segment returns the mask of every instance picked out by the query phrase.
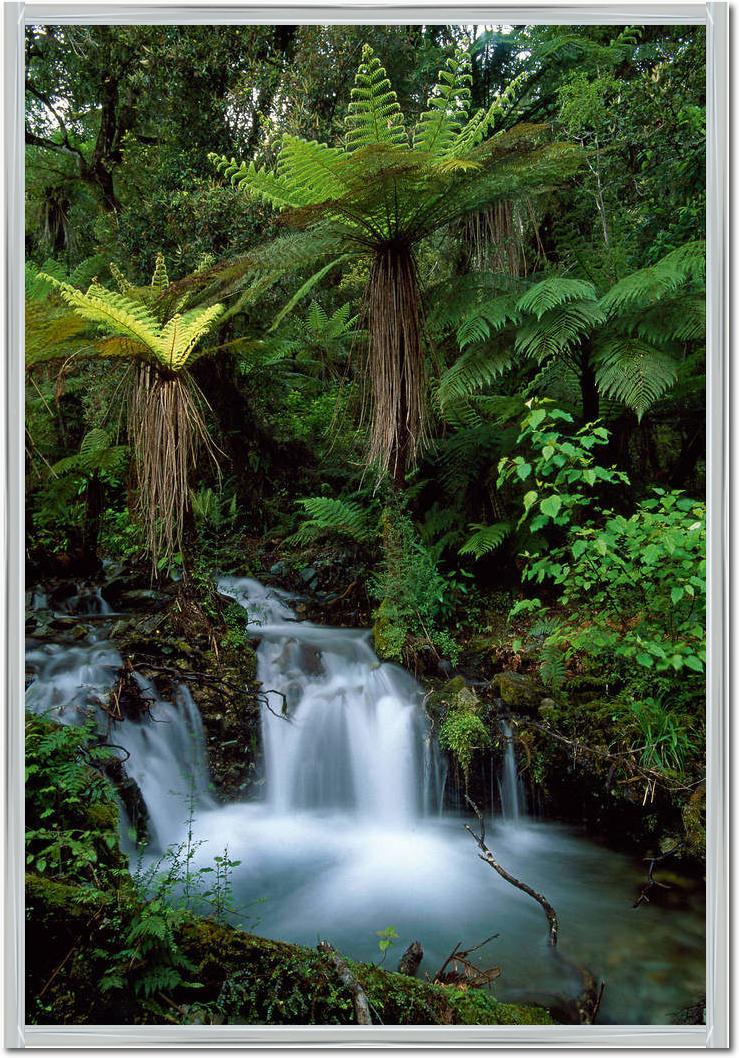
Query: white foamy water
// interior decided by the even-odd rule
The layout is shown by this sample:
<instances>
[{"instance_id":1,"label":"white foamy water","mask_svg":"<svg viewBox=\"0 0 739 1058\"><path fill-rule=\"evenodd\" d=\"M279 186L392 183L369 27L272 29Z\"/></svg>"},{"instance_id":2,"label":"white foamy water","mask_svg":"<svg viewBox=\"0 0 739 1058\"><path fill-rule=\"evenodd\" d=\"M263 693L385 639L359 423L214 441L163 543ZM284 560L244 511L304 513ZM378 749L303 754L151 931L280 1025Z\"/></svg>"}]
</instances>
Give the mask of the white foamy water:
<instances>
[{"instance_id":1,"label":"white foamy water","mask_svg":"<svg viewBox=\"0 0 739 1058\"><path fill-rule=\"evenodd\" d=\"M142 789L160 848L185 838L186 792L194 789L198 808L194 838L205 843L196 854L202 866L228 847L230 858L242 860L234 875L234 898L244 909L233 920L267 936L313 945L325 937L351 957L380 961L377 932L394 925L400 937L385 963L391 969L410 940L419 939L426 950L420 973L434 974L456 942L470 947L496 931L500 935L478 955L480 964L503 967L494 989L500 999L544 1001L559 994L575 995L580 985L553 957L546 943L546 921L539 905L501 879L480 858L461 817L441 813L444 768L423 713L421 687L399 667L379 663L365 631L329 628L296 620L289 595L244 578L222 578L219 589L243 605L258 643L258 675L271 707L263 709L264 782L256 800L219 806L211 799L201 720L190 694L181 687L174 702L152 701L152 719L113 725L109 738L132 754L125 766ZM503 767L494 780L502 815L489 822L489 843L507 869L545 894L559 911L562 954L606 980L601 1022L666 1023L677 1009L695 1001L704 987L704 906L696 891L671 911L651 903L633 911L631 904L646 878L645 865L589 841L566 828L528 819L510 729L503 725ZM71 646L31 646L27 659L36 676L28 690L28 708L77 723L97 696L107 696L121 660L109 643L89 641ZM154 689L142 681L143 689L156 700Z\"/></svg>"}]
</instances>

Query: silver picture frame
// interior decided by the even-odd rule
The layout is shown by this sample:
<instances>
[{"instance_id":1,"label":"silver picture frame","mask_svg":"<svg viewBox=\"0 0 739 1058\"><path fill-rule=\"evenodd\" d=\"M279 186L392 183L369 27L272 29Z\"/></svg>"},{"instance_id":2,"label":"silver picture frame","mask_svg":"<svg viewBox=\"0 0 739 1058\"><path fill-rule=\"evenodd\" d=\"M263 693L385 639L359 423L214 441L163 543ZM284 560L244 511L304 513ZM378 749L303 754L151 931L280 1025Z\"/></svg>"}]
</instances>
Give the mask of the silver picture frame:
<instances>
[{"instance_id":1,"label":"silver picture frame","mask_svg":"<svg viewBox=\"0 0 739 1058\"><path fill-rule=\"evenodd\" d=\"M728 84L729 14L727 3L634 3L426 5L408 6L354 3L315 6L276 3L271 5L219 4L62 3L4 3L5 256L4 491L6 498L4 576L5 606L5 897L4 901L5 949L4 1041L6 1048L296 1048L319 1049L402 1047L415 1048L727 1048L729 1044L729 783L728 760L729 497L728 234ZM636 24L704 24L707 28L708 343L707 348L708 631L707 731L707 1003L706 1026L451 1026L447 1027L121 1026L38 1026L25 1024L24 991L23 609L24 603L23 427L24 103L24 27L31 23L63 24L482 23L514 23Z\"/></svg>"}]
</instances>

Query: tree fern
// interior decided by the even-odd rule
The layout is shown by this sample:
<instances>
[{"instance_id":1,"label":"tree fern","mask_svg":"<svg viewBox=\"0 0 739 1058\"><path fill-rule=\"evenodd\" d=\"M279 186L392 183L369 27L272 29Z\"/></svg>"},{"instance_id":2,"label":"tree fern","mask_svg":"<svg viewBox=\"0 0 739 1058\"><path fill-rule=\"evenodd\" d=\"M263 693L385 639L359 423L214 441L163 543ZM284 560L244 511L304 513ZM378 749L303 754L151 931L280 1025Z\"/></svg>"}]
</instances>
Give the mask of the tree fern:
<instances>
[{"instance_id":1,"label":"tree fern","mask_svg":"<svg viewBox=\"0 0 739 1058\"><path fill-rule=\"evenodd\" d=\"M368 278L364 298L371 411L368 459L403 485L407 466L413 464L427 437L426 360L422 337L422 301L415 255L420 242L469 213L543 189L578 169L582 154L572 145L546 143L548 132L543 126L518 127L491 134L496 114L509 103L505 91L488 111L469 117L470 56L460 51L446 63L412 136L406 131L405 120L385 70L369 46L365 44L346 119L344 143L332 147L288 137L283 140L274 172L225 158L212 158L217 167L240 188L284 213L287 221L303 230L297 244L293 235L251 252L231 267L231 282L251 270L255 290L265 291L280 275L304 273L304 290L309 290L320 268L351 266L359 258L367 267ZM330 251L297 263L294 250L301 252L314 234L330 243Z\"/></svg>"}]
</instances>

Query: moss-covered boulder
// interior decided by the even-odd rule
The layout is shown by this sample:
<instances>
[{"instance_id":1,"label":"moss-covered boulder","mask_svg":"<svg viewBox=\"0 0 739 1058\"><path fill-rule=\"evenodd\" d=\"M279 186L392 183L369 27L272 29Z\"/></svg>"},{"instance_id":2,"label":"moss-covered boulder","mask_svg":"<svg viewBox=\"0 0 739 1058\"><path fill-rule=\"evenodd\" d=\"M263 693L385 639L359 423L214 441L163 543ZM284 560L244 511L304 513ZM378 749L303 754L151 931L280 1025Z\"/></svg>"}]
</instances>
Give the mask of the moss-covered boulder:
<instances>
[{"instance_id":1,"label":"moss-covered boulder","mask_svg":"<svg viewBox=\"0 0 739 1058\"><path fill-rule=\"evenodd\" d=\"M512 710L517 711L531 710L537 708L545 693L540 684L531 676L512 671L503 671L494 676L492 682L492 688L497 697Z\"/></svg>"}]
</instances>

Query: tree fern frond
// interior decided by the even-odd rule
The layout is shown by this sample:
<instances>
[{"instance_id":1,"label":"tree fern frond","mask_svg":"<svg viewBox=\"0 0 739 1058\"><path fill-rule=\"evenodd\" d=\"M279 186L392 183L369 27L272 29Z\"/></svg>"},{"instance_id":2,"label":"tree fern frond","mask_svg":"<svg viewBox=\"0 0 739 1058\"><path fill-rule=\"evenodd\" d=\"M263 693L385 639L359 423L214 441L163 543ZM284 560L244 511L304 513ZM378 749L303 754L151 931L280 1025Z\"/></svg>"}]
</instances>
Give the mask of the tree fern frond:
<instances>
[{"instance_id":1,"label":"tree fern frond","mask_svg":"<svg viewBox=\"0 0 739 1058\"><path fill-rule=\"evenodd\" d=\"M277 173L297 189L301 189L310 202L318 202L337 197L346 190L346 185L341 176L341 162L345 157L345 152L339 148L332 148L324 144L285 134L283 140L277 163Z\"/></svg>"},{"instance_id":2,"label":"tree fern frond","mask_svg":"<svg viewBox=\"0 0 739 1058\"><path fill-rule=\"evenodd\" d=\"M517 333L515 345L516 351L527 357L535 359L540 363L552 356L560 356L568 352L605 320L605 314L596 301L571 301L544 312L537 319L523 326ZM519 307L524 299L518 301Z\"/></svg>"},{"instance_id":3,"label":"tree fern frond","mask_svg":"<svg viewBox=\"0 0 739 1058\"><path fill-rule=\"evenodd\" d=\"M351 91L351 97L345 122L345 145L349 152L372 144L407 145L407 135L404 125L404 118L384 68L369 45L365 44L362 50L362 59L355 78L355 84Z\"/></svg>"},{"instance_id":4,"label":"tree fern frond","mask_svg":"<svg viewBox=\"0 0 739 1058\"><path fill-rule=\"evenodd\" d=\"M210 153L208 157L212 164L228 178L232 184L244 192L267 203L277 210L302 206L315 201L303 184L295 185L286 177L257 166L252 162L238 164L235 160Z\"/></svg>"},{"instance_id":5,"label":"tree fern frond","mask_svg":"<svg viewBox=\"0 0 739 1058\"><path fill-rule=\"evenodd\" d=\"M438 399L442 408L450 402L469 395L489 384L510 367L512 359L512 348L494 349L484 345L476 345L466 349L441 377L438 389Z\"/></svg>"},{"instance_id":6,"label":"tree fern frond","mask_svg":"<svg viewBox=\"0 0 739 1058\"><path fill-rule=\"evenodd\" d=\"M156 255L155 267L152 276L150 286L154 296L159 296L169 287L169 280L164 255L160 252Z\"/></svg>"},{"instance_id":7,"label":"tree fern frond","mask_svg":"<svg viewBox=\"0 0 739 1058\"><path fill-rule=\"evenodd\" d=\"M513 324L517 322L519 317L516 308L516 295L505 295L481 303L457 326L457 340L461 349L465 349L469 345L487 340L493 332L499 331L508 324Z\"/></svg>"},{"instance_id":8,"label":"tree fern frond","mask_svg":"<svg viewBox=\"0 0 739 1058\"><path fill-rule=\"evenodd\" d=\"M632 273L615 284L601 300L601 306L610 316L616 313L646 307L673 293L687 283L702 282L705 275L705 244L702 240L685 244L668 254L655 264Z\"/></svg>"},{"instance_id":9,"label":"tree fern frond","mask_svg":"<svg viewBox=\"0 0 739 1058\"><path fill-rule=\"evenodd\" d=\"M445 157L467 123L472 82L471 59L468 52L458 50L453 57L448 58L444 69L439 71L438 80L427 101L427 110L422 113L414 132L414 148L437 158Z\"/></svg>"},{"instance_id":10,"label":"tree fern frond","mask_svg":"<svg viewBox=\"0 0 739 1058\"><path fill-rule=\"evenodd\" d=\"M669 354L635 337L623 336L610 336L598 344L596 352L596 382L602 393L620 401L633 411L640 420L648 409L674 384L677 376L677 363Z\"/></svg>"},{"instance_id":11,"label":"tree fern frond","mask_svg":"<svg viewBox=\"0 0 739 1058\"><path fill-rule=\"evenodd\" d=\"M575 301L595 301L596 295L595 287L590 283L583 280L569 278L558 276L551 276L535 284L519 298L516 307L520 312L532 313L539 321L545 313L554 308Z\"/></svg>"}]
</instances>

